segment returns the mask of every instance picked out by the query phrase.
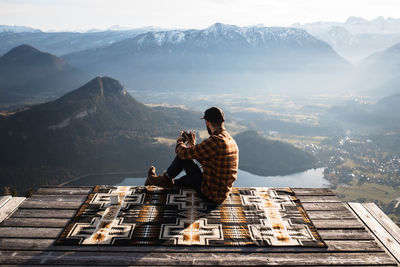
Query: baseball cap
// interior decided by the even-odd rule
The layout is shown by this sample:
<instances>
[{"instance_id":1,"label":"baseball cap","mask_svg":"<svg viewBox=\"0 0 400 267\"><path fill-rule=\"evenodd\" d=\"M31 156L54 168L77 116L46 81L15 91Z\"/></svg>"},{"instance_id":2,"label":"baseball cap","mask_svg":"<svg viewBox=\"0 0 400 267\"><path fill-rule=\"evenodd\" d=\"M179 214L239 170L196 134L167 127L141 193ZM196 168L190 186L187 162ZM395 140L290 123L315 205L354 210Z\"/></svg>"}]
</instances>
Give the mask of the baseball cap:
<instances>
[{"instance_id":1,"label":"baseball cap","mask_svg":"<svg viewBox=\"0 0 400 267\"><path fill-rule=\"evenodd\" d=\"M204 116L200 119L204 119L210 122L218 123L219 122L224 122L224 113L221 108L215 107L211 107L204 112Z\"/></svg>"}]
</instances>

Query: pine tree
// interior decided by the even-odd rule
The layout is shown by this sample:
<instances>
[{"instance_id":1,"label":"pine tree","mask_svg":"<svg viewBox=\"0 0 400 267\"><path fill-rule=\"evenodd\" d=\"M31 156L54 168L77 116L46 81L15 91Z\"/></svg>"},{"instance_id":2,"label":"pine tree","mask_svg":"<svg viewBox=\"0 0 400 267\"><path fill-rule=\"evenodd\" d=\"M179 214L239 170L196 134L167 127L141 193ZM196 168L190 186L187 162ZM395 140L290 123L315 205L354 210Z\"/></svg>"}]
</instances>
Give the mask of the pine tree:
<instances>
[{"instance_id":1,"label":"pine tree","mask_svg":"<svg viewBox=\"0 0 400 267\"><path fill-rule=\"evenodd\" d=\"M3 189L4 191L4 195L12 195L11 188L6 186L5 185Z\"/></svg>"},{"instance_id":2,"label":"pine tree","mask_svg":"<svg viewBox=\"0 0 400 267\"><path fill-rule=\"evenodd\" d=\"M28 198L32 196L34 192L33 188L31 188L25 193L25 197Z\"/></svg>"},{"instance_id":3,"label":"pine tree","mask_svg":"<svg viewBox=\"0 0 400 267\"><path fill-rule=\"evenodd\" d=\"M13 187L11 191L11 195L14 197L17 197L18 196L18 192L17 192L16 188Z\"/></svg>"}]
</instances>

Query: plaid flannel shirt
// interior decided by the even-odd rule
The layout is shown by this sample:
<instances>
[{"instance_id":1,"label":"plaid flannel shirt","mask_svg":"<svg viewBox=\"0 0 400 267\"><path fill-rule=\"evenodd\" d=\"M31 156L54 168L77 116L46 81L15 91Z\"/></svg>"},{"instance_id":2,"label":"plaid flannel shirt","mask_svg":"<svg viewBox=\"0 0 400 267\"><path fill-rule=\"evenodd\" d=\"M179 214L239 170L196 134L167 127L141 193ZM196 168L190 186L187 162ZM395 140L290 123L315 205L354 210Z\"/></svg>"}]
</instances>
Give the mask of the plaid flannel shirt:
<instances>
[{"instance_id":1,"label":"plaid flannel shirt","mask_svg":"<svg viewBox=\"0 0 400 267\"><path fill-rule=\"evenodd\" d=\"M176 154L182 159L196 159L202 165L203 175L201 190L202 194L210 200L221 204L228 196L237 177L239 155L238 157L238 148L235 141L224 128L219 128L213 132L213 133L210 137L199 144L195 145L186 145L184 141L179 141L176 146Z\"/></svg>"}]
</instances>

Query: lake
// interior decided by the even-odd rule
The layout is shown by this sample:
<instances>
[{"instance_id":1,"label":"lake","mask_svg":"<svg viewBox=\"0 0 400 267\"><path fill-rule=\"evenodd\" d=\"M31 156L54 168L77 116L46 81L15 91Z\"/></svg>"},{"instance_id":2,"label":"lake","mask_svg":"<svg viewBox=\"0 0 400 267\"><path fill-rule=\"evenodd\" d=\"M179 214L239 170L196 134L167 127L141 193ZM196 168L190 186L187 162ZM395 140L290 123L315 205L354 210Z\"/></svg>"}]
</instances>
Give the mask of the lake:
<instances>
[{"instance_id":1,"label":"lake","mask_svg":"<svg viewBox=\"0 0 400 267\"><path fill-rule=\"evenodd\" d=\"M330 182L323 178L324 168L317 168L315 169L310 169L303 172L295 173L290 175L278 176L258 176L242 170L238 170L238 177L234 185L237 187L310 187L315 188L328 187ZM76 181L66 184L70 186L89 185L111 185L126 186L133 185L131 186L143 185L146 178L142 176L136 177L130 177L126 175L95 175L91 176L88 176Z\"/></svg>"}]
</instances>

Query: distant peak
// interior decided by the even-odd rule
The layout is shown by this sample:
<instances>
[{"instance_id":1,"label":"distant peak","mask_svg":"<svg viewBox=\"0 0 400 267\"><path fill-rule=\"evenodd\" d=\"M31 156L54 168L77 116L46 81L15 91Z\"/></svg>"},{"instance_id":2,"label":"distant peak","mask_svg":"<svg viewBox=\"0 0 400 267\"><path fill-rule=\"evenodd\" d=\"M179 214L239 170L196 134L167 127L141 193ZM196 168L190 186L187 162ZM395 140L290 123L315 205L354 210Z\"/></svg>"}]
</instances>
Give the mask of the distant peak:
<instances>
[{"instance_id":1,"label":"distant peak","mask_svg":"<svg viewBox=\"0 0 400 267\"><path fill-rule=\"evenodd\" d=\"M41 32L41 30L28 27L24 26L8 25L0 25L0 32L11 32L15 33L30 32Z\"/></svg>"},{"instance_id":2,"label":"distant peak","mask_svg":"<svg viewBox=\"0 0 400 267\"><path fill-rule=\"evenodd\" d=\"M34 48L34 47L27 44L23 44L21 45L16 47L13 49L20 50L26 50L39 51L38 49Z\"/></svg>"},{"instance_id":3,"label":"distant peak","mask_svg":"<svg viewBox=\"0 0 400 267\"><path fill-rule=\"evenodd\" d=\"M352 16L350 17L346 20L345 24L360 24L368 22L366 19L359 17Z\"/></svg>"},{"instance_id":4,"label":"distant peak","mask_svg":"<svg viewBox=\"0 0 400 267\"><path fill-rule=\"evenodd\" d=\"M86 84L84 85L80 88L77 90L84 91L85 91L91 94L93 94L93 93L102 97L105 97L113 95L126 95L127 93L126 89L123 87L119 81L110 77L106 76L97 76Z\"/></svg>"},{"instance_id":5,"label":"distant peak","mask_svg":"<svg viewBox=\"0 0 400 267\"><path fill-rule=\"evenodd\" d=\"M51 68L55 71L69 70L73 68L68 63L60 58L47 52L43 52L29 45L24 44L16 47L12 49L1 57L3 63L8 62L5 64L19 64L21 67L26 66L35 66L39 68Z\"/></svg>"},{"instance_id":6,"label":"distant peak","mask_svg":"<svg viewBox=\"0 0 400 267\"><path fill-rule=\"evenodd\" d=\"M29 45L25 44L18 46L10 50L6 55L11 54L15 54L22 55L31 54L42 53L42 52L35 48Z\"/></svg>"},{"instance_id":7,"label":"distant peak","mask_svg":"<svg viewBox=\"0 0 400 267\"><path fill-rule=\"evenodd\" d=\"M379 16L374 19L371 21L385 21L385 18L383 16Z\"/></svg>"},{"instance_id":8,"label":"distant peak","mask_svg":"<svg viewBox=\"0 0 400 267\"><path fill-rule=\"evenodd\" d=\"M209 27L223 27L225 24L218 22L215 23Z\"/></svg>"},{"instance_id":9,"label":"distant peak","mask_svg":"<svg viewBox=\"0 0 400 267\"><path fill-rule=\"evenodd\" d=\"M206 28L207 31L218 31L222 29L228 29L237 28L237 26L233 25L225 24L218 22Z\"/></svg>"}]
</instances>

